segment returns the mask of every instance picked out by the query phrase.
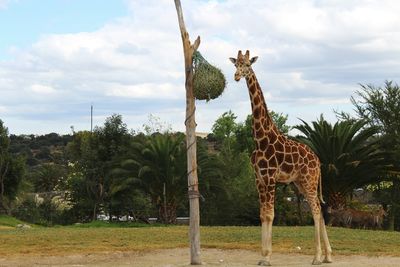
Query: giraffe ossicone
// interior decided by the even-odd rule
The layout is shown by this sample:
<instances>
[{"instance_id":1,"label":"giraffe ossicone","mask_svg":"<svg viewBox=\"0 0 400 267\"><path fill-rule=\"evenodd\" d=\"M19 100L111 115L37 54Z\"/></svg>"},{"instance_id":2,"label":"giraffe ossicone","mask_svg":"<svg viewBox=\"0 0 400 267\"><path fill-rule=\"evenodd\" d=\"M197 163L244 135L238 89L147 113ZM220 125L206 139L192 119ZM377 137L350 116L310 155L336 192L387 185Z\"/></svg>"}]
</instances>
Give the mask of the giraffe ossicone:
<instances>
[{"instance_id":1,"label":"giraffe ossicone","mask_svg":"<svg viewBox=\"0 0 400 267\"><path fill-rule=\"evenodd\" d=\"M324 220L321 211L320 201L322 201L322 193L318 194L318 187L321 181L320 162L317 156L309 147L288 138L279 131L268 112L263 93L251 65L255 63L258 57L250 58L250 53L248 49L244 55L239 49L237 58L229 58L236 68L234 79L239 82L241 78L245 78L247 85L251 102L252 114L253 119L252 124L253 136L255 143L255 149L252 154L251 160L256 176L256 184L259 196L260 208L260 217L262 225L262 256L264 257L258 265L269 266L272 252L272 225L274 217L274 210L275 188L276 183L294 183L299 190L305 197L310 206L313 216L315 228L315 244L316 250L314 259L312 263L316 265L321 264L322 251L321 246L321 237L322 237L325 253L325 257L323 261L327 263L332 262L332 250L329 242Z\"/></svg>"}]
</instances>

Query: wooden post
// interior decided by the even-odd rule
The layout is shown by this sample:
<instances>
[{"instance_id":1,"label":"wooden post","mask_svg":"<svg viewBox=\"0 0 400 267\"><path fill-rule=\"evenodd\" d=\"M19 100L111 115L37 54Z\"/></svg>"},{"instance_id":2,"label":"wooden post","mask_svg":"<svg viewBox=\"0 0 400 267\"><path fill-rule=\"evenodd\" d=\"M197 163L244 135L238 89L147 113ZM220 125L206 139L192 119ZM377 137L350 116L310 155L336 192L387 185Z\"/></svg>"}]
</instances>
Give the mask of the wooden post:
<instances>
[{"instance_id":1,"label":"wooden post","mask_svg":"<svg viewBox=\"0 0 400 267\"><path fill-rule=\"evenodd\" d=\"M187 157L188 181L188 190L190 210L190 219L189 234L190 242L191 264L194 265L201 265L200 240L200 227L199 204L199 197L197 169L196 144L196 137L195 132L196 128L195 115L195 99L193 93L193 72L192 63L193 53L196 51L200 44L200 37L198 36L193 45L191 44L188 33L185 26L183 16L180 0L174 0L177 12L179 24L183 45L184 54L185 74L186 102L186 117L185 121L186 131Z\"/></svg>"}]
</instances>

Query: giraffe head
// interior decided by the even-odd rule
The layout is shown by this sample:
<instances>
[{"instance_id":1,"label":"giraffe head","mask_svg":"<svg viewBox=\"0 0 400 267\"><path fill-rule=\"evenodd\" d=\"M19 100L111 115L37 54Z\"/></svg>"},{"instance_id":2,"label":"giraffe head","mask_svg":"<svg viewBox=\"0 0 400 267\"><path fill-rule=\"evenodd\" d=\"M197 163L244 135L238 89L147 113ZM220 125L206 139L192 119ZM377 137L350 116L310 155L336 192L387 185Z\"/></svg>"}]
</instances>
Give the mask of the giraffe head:
<instances>
[{"instance_id":1,"label":"giraffe head","mask_svg":"<svg viewBox=\"0 0 400 267\"><path fill-rule=\"evenodd\" d=\"M243 77L247 77L251 72L251 65L256 61L258 57L254 57L250 58L249 50L247 50L245 55L243 55L241 49L240 51L239 49L237 58L230 58L230 61L235 65L236 69L236 71L234 77L235 80L238 81Z\"/></svg>"}]
</instances>

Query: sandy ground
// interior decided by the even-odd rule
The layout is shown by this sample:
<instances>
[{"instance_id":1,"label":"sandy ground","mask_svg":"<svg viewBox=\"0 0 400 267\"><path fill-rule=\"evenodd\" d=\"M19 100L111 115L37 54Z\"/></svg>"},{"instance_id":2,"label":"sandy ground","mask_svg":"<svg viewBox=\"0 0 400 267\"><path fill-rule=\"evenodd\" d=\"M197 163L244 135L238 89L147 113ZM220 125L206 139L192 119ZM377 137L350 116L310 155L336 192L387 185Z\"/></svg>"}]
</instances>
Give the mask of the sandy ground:
<instances>
[{"instance_id":1,"label":"sandy ground","mask_svg":"<svg viewBox=\"0 0 400 267\"><path fill-rule=\"evenodd\" d=\"M40 257L27 256L16 258L0 258L0 266L94 266L124 266L147 267L185 267L189 266L189 253L188 249L167 249L152 252L140 253L135 252L129 253L125 252L121 253L87 254L67 256L38 256ZM202 256L203 266L238 267L245 267L256 266L260 257L258 253L253 251L239 250L202 249ZM334 263L328 264L324 264L321 266L334 267L339 266L368 267L377 266L381 267L392 266L400 266L400 257L377 257L355 256L334 256ZM284 254L274 253L272 259L273 266L311 266L312 256L299 253L293 254Z\"/></svg>"}]
</instances>

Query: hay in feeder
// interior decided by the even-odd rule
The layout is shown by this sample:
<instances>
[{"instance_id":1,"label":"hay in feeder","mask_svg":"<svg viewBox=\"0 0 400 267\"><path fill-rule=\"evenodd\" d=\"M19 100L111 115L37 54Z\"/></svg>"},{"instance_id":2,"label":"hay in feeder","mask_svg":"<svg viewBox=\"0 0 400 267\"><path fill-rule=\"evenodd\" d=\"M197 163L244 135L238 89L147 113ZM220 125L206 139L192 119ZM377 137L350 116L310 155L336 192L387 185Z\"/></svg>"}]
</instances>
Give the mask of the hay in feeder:
<instances>
[{"instance_id":1,"label":"hay in feeder","mask_svg":"<svg viewBox=\"0 0 400 267\"><path fill-rule=\"evenodd\" d=\"M214 99L220 96L224 90L226 85L226 80L221 70L207 62L197 50L193 56L194 73L193 80L193 85L194 95L196 99L201 100L208 100Z\"/></svg>"}]
</instances>

